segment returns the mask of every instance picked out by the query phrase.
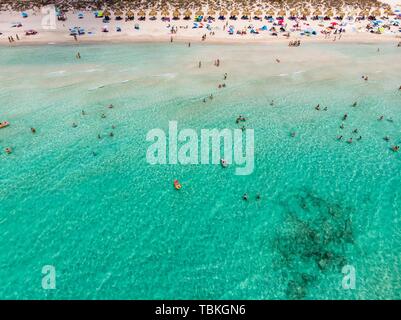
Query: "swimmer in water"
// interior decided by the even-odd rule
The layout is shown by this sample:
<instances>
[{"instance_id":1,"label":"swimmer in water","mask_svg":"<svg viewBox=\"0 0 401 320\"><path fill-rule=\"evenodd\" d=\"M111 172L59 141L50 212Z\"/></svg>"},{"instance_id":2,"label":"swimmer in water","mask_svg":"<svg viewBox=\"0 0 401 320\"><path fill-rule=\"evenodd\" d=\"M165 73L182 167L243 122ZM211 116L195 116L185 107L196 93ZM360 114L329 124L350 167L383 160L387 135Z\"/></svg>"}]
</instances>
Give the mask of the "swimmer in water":
<instances>
[{"instance_id":1,"label":"swimmer in water","mask_svg":"<svg viewBox=\"0 0 401 320\"><path fill-rule=\"evenodd\" d=\"M248 195L246 192L242 197L243 200L247 201L248 199Z\"/></svg>"},{"instance_id":2,"label":"swimmer in water","mask_svg":"<svg viewBox=\"0 0 401 320\"><path fill-rule=\"evenodd\" d=\"M359 136L357 139L358 141L362 139L362 136Z\"/></svg>"},{"instance_id":3,"label":"swimmer in water","mask_svg":"<svg viewBox=\"0 0 401 320\"><path fill-rule=\"evenodd\" d=\"M358 106L357 105L357 102L355 102L351 105L354 107Z\"/></svg>"},{"instance_id":4,"label":"swimmer in water","mask_svg":"<svg viewBox=\"0 0 401 320\"><path fill-rule=\"evenodd\" d=\"M34 135L36 133L36 129L32 127L31 126L31 131Z\"/></svg>"},{"instance_id":5,"label":"swimmer in water","mask_svg":"<svg viewBox=\"0 0 401 320\"><path fill-rule=\"evenodd\" d=\"M341 129L344 129L344 125L343 122L340 126Z\"/></svg>"},{"instance_id":6,"label":"swimmer in water","mask_svg":"<svg viewBox=\"0 0 401 320\"><path fill-rule=\"evenodd\" d=\"M348 116L348 114L346 112L343 117L343 120L346 120Z\"/></svg>"},{"instance_id":7,"label":"swimmer in water","mask_svg":"<svg viewBox=\"0 0 401 320\"><path fill-rule=\"evenodd\" d=\"M358 129L354 129L353 132L354 133L358 133Z\"/></svg>"},{"instance_id":8,"label":"swimmer in water","mask_svg":"<svg viewBox=\"0 0 401 320\"><path fill-rule=\"evenodd\" d=\"M73 128L76 128L77 126L76 122L75 124L74 122L72 125Z\"/></svg>"},{"instance_id":9,"label":"swimmer in water","mask_svg":"<svg viewBox=\"0 0 401 320\"><path fill-rule=\"evenodd\" d=\"M102 112L101 118L106 118L106 115L103 113Z\"/></svg>"},{"instance_id":10,"label":"swimmer in water","mask_svg":"<svg viewBox=\"0 0 401 320\"><path fill-rule=\"evenodd\" d=\"M382 114L378 119L379 121L383 120L384 116Z\"/></svg>"},{"instance_id":11,"label":"swimmer in water","mask_svg":"<svg viewBox=\"0 0 401 320\"><path fill-rule=\"evenodd\" d=\"M260 200L261 198L260 194L258 192L256 195L256 200Z\"/></svg>"},{"instance_id":12,"label":"swimmer in water","mask_svg":"<svg viewBox=\"0 0 401 320\"><path fill-rule=\"evenodd\" d=\"M390 139L388 136L385 136L383 139L388 142Z\"/></svg>"},{"instance_id":13,"label":"swimmer in water","mask_svg":"<svg viewBox=\"0 0 401 320\"><path fill-rule=\"evenodd\" d=\"M343 136L341 135L339 136L337 136L337 140L342 140Z\"/></svg>"},{"instance_id":14,"label":"swimmer in water","mask_svg":"<svg viewBox=\"0 0 401 320\"><path fill-rule=\"evenodd\" d=\"M320 110L320 104L318 104L315 108L316 110Z\"/></svg>"}]
</instances>

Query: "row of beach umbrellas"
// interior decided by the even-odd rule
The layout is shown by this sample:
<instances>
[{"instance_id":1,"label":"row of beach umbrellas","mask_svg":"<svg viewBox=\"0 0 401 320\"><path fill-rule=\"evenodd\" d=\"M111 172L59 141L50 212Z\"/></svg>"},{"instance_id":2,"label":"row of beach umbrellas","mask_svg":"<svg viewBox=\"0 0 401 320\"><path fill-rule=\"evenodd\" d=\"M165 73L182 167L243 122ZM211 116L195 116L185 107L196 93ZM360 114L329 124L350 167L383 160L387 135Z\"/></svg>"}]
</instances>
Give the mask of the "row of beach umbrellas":
<instances>
[{"instance_id":1,"label":"row of beach umbrellas","mask_svg":"<svg viewBox=\"0 0 401 320\"><path fill-rule=\"evenodd\" d=\"M335 12L332 8L325 11L318 9L313 10L313 11L306 8L298 10L294 9L287 10L281 9L275 10L271 8L265 11L258 9L252 13L250 9L241 10L241 16L254 16L258 17L264 14L271 16L292 16L296 17L301 16L326 16L330 17L337 16L381 16L382 14L387 15L394 15L395 13L390 9L382 11L379 8L368 10L369 9L349 11L347 14L343 11L339 10ZM166 9L161 9L161 17L178 17L182 16L189 17L193 15L192 11L189 8L184 11L176 9L171 12ZM158 11L156 9L152 9L148 12L148 16L154 17L158 15ZM213 9L209 9L207 12L207 16L214 16L217 14L217 10ZM230 16L240 16L240 10L235 9L230 12ZM135 14L133 10L128 10L125 14L127 18L134 17ZM142 9L137 12L138 16L144 17L147 15L145 10ZM195 12L195 16L205 16L205 12L200 9ZM224 9L219 11L219 16L228 16L228 11ZM114 11L114 15L122 17L125 13L121 10ZM103 16L111 16L111 12L107 9L101 12Z\"/></svg>"}]
</instances>

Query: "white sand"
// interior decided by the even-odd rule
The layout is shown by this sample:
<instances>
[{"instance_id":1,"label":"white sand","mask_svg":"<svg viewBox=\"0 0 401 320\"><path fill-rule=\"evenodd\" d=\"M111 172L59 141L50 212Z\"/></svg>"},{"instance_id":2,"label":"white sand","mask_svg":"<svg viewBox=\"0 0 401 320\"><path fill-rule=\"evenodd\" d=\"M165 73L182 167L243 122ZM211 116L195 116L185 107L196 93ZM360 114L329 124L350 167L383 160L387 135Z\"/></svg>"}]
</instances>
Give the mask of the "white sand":
<instances>
[{"instance_id":1,"label":"white sand","mask_svg":"<svg viewBox=\"0 0 401 320\"><path fill-rule=\"evenodd\" d=\"M117 42L132 42L159 41L168 42L172 36L175 41L183 41L192 42L201 40L202 35L207 34L206 42L266 42L287 41L299 39L303 41L345 41L364 42L401 41L401 34L398 27L392 27L391 31L387 31L383 34L372 34L364 31L368 21L356 22L345 21L348 25L344 27L346 31L339 40L338 36L332 35L328 38L319 32L325 29L330 25L330 21L299 21L302 30L310 27L318 32L317 36L300 36L300 31L292 31L289 39L281 34L277 37L271 35L269 31L260 31L260 34L250 34L248 26L252 26L256 29L266 25L269 30L272 24L265 20L261 21L251 20L247 21L241 20L234 21L230 20L222 21L217 20L211 24L211 30L206 29L207 23L203 23L205 28L193 29L193 21L186 21L182 20L167 22L162 22L159 15L156 21L150 21L148 17L146 21L138 21L136 16L134 21L116 21L112 15L110 23L104 24L101 19L95 18L92 12L84 12L84 19L78 19L78 12L71 12L67 14L67 21L57 21L57 30L43 30L42 25L43 15L39 12L28 12L29 18L23 19L20 13L12 12L0 12L0 32L4 34L0 36L0 44L9 45L8 37L18 35L21 41L16 41L11 45L30 44L67 43L75 43L74 38L69 35L69 28L77 26L85 29L86 34L78 37L80 42L102 41ZM228 35L227 28L223 30L225 24L234 25L235 31L244 29L248 30L247 35ZM30 29L38 31L38 35L30 36L25 36L25 31ZM297 22L284 19L290 30ZM11 28L12 22L20 22L24 25L19 28ZM168 26L178 27L178 33L172 35ZM109 33L101 32L102 27L108 25ZM139 24L140 30L134 30L134 24ZM120 26L123 32L116 32L116 26ZM215 32L213 36L209 35L210 31Z\"/></svg>"}]
</instances>

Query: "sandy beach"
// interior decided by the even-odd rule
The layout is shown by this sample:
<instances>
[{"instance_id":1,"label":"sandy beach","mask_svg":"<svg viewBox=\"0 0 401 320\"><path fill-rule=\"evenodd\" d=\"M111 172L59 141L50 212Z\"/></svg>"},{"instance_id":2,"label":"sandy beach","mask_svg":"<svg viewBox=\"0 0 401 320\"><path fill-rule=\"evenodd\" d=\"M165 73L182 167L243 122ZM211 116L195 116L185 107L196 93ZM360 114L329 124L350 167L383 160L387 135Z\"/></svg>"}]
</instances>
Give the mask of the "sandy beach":
<instances>
[{"instance_id":1,"label":"sandy beach","mask_svg":"<svg viewBox=\"0 0 401 320\"><path fill-rule=\"evenodd\" d=\"M337 41L360 42L401 41L400 12L400 7L394 0L390 9L371 9L369 16L365 16L369 11L348 10L344 9L338 10L329 9L324 13L318 9L299 10L296 17L292 11L256 10L250 13L248 19L243 18L247 11L233 10L229 13L226 9L220 12L206 7L199 10L192 10L188 20L183 20L185 11L181 10L179 20L172 20L175 10L150 10L130 11L135 15L131 21L127 17L127 11L89 10L74 10L57 14L63 16L63 21L55 17L49 19L40 9L23 11L25 13L14 11L0 11L0 45L15 45L90 42L169 42L173 41L192 42L231 43L262 43L289 42L295 40L333 42ZM83 32L79 35L75 36L70 32L74 28ZM38 33L34 35L26 35L27 30L33 30ZM237 13L236 20L230 18L231 13ZM51 30L47 30L52 20L55 24ZM201 19L195 13L204 13ZM144 20L139 18L139 13L144 16ZM221 13L225 13L223 21L221 18ZM13 37L14 41L10 43L9 37ZM100 17L94 16L101 11ZM312 16L318 12L322 15Z\"/></svg>"}]
</instances>

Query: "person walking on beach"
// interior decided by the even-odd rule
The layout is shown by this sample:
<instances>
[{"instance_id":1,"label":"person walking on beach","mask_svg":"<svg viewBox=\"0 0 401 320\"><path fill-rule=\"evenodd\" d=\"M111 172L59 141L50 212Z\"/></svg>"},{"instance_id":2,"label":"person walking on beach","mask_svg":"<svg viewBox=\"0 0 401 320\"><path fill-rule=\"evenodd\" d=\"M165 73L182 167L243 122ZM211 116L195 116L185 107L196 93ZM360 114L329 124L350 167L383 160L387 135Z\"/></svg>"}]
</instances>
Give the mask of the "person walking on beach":
<instances>
[{"instance_id":1,"label":"person walking on beach","mask_svg":"<svg viewBox=\"0 0 401 320\"><path fill-rule=\"evenodd\" d=\"M198 63L199 68L201 68L201 61L199 61L199 65Z\"/></svg>"},{"instance_id":2,"label":"person walking on beach","mask_svg":"<svg viewBox=\"0 0 401 320\"><path fill-rule=\"evenodd\" d=\"M20 40L18 34L16 34L16 39L19 41Z\"/></svg>"},{"instance_id":3,"label":"person walking on beach","mask_svg":"<svg viewBox=\"0 0 401 320\"><path fill-rule=\"evenodd\" d=\"M189 47L191 47L191 43L189 41L188 46Z\"/></svg>"}]
</instances>

